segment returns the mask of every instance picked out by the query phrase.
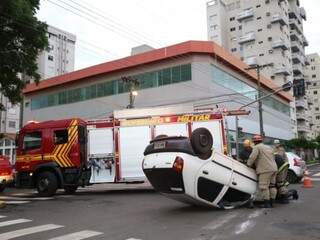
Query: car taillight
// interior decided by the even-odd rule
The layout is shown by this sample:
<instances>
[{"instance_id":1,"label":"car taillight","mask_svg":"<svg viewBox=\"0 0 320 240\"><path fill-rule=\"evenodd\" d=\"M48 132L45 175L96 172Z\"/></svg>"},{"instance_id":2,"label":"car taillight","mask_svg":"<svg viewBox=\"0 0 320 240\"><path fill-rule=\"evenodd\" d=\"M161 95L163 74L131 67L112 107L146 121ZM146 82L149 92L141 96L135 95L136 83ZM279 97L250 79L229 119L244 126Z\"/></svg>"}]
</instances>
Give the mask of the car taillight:
<instances>
[{"instance_id":1,"label":"car taillight","mask_svg":"<svg viewBox=\"0 0 320 240\"><path fill-rule=\"evenodd\" d=\"M184 163L184 161L181 157L177 156L173 164L173 169L177 172L182 172Z\"/></svg>"},{"instance_id":2,"label":"car taillight","mask_svg":"<svg viewBox=\"0 0 320 240\"><path fill-rule=\"evenodd\" d=\"M301 165L301 161L298 159L294 158L293 161L294 159L294 166L300 167Z\"/></svg>"}]
</instances>

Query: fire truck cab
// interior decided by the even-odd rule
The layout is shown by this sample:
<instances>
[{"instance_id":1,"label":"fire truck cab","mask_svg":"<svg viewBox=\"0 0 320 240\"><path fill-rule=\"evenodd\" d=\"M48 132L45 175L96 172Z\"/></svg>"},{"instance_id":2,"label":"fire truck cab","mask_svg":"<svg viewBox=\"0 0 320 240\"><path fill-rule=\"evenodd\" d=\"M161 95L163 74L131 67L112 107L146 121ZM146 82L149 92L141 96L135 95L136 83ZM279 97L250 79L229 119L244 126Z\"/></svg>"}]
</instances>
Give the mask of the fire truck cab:
<instances>
[{"instance_id":1,"label":"fire truck cab","mask_svg":"<svg viewBox=\"0 0 320 240\"><path fill-rule=\"evenodd\" d=\"M88 166L86 152L87 147L86 126L86 122L80 119L68 119L63 120L40 122L28 122L19 132L17 139L16 181L17 187L36 187L41 196L52 196L56 192L58 188L64 188L66 192L71 193L75 191L79 185L85 185L89 183L90 176L91 172Z\"/></svg>"}]
</instances>

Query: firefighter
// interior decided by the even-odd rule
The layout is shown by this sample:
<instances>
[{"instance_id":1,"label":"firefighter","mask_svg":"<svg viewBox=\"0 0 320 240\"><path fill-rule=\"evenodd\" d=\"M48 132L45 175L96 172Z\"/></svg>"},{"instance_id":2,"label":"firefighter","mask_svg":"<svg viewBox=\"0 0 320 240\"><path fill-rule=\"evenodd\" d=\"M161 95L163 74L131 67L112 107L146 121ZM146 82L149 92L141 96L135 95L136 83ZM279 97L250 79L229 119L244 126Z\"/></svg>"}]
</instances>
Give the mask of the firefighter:
<instances>
[{"instance_id":1,"label":"firefighter","mask_svg":"<svg viewBox=\"0 0 320 240\"><path fill-rule=\"evenodd\" d=\"M248 159L249 159L250 154L252 153L252 149L251 142L249 139L245 139L243 142L243 150L240 152L239 157L240 162L241 162L245 164L246 164Z\"/></svg>"},{"instance_id":2,"label":"firefighter","mask_svg":"<svg viewBox=\"0 0 320 240\"><path fill-rule=\"evenodd\" d=\"M250 167L255 167L256 172L258 176L258 183L262 198L264 202L263 208L269 208L273 207L273 203L275 199L277 194L276 183L277 170L278 170L274 157L273 150L272 148L264 144L261 135L254 135L252 139L255 145L254 146L251 154L246 164Z\"/></svg>"},{"instance_id":3,"label":"firefighter","mask_svg":"<svg viewBox=\"0 0 320 240\"><path fill-rule=\"evenodd\" d=\"M278 199L280 203L285 203L283 204L289 203L288 196L287 182L286 180L289 167L289 164L285 149L278 139L274 140L274 149L275 159L278 167L278 171L276 179L276 183L278 192L277 200Z\"/></svg>"}]
</instances>

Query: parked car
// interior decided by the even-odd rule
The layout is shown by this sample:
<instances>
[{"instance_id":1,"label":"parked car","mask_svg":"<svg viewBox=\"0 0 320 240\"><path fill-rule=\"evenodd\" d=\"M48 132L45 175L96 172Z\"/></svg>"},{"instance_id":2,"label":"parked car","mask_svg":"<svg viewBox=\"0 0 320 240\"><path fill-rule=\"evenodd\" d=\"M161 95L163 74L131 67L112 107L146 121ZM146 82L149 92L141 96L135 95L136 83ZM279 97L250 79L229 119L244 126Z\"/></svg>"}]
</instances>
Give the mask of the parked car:
<instances>
[{"instance_id":1,"label":"parked car","mask_svg":"<svg viewBox=\"0 0 320 240\"><path fill-rule=\"evenodd\" d=\"M196 205L202 205L224 209L228 209L243 205L253 198L257 190L257 177L254 170L239 162L217 151L212 151L212 136L206 128L199 128L194 130L190 139L186 137L172 137L162 136L154 139L147 147L144 153L143 170L146 176L154 188L161 193L168 197L179 201Z\"/></svg>"},{"instance_id":2,"label":"parked car","mask_svg":"<svg viewBox=\"0 0 320 240\"><path fill-rule=\"evenodd\" d=\"M299 156L294 153L290 152L286 152L288 158L289 164L289 168L287 177L287 181L290 183L296 183L300 181L303 177L304 173L306 169L306 165L305 161L300 158Z\"/></svg>"},{"instance_id":3,"label":"parked car","mask_svg":"<svg viewBox=\"0 0 320 240\"><path fill-rule=\"evenodd\" d=\"M0 192L3 192L7 184L8 184L13 181L13 170L9 160L6 156L0 156Z\"/></svg>"}]
</instances>

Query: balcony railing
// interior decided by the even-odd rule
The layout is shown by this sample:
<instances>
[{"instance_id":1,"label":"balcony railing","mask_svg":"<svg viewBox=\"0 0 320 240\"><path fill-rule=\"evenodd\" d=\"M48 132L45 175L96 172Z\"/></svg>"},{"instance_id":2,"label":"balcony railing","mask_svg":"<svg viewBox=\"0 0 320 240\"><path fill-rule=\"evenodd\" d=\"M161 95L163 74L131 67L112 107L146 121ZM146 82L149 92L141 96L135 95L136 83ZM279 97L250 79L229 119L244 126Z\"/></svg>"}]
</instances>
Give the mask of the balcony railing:
<instances>
[{"instance_id":1,"label":"balcony railing","mask_svg":"<svg viewBox=\"0 0 320 240\"><path fill-rule=\"evenodd\" d=\"M305 64L305 60L303 56L299 53L293 53L292 56L292 60L294 64L300 63L304 65Z\"/></svg>"},{"instance_id":2,"label":"balcony railing","mask_svg":"<svg viewBox=\"0 0 320 240\"><path fill-rule=\"evenodd\" d=\"M272 14L271 23L280 23L282 25L288 25L288 23L285 16L283 14L277 13L273 15Z\"/></svg>"},{"instance_id":3,"label":"balcony railing","mask_svg":"<svg viewBox=\"0 0 320 240\"><path fill-rule=\"evenodd\" d=\"M255 41L256 37L255 33L254 32L250 32L252 33L249 33L240 37L238 43L241 44L253 41Z\"/></svg>"},{"instance_id":4,"label":"balcony railing","mask_svg":"<svg viewBox=\"0 0 320 240\"><path fill-rule=\"evenodd\" d=\"M298 123L297 128L298 132L308 132L306 133L310 132L310 127L309 127L306 125L299 125Z\"/></svg>"},{"instance_id":5,"label":"balcony railing","mask_svg":"<svg viewBox=\"0 0 320 240\"><path fill-rule=\"evenodd\" d=\"M296 100L296 108L305 108L303 109L307 108L307 104L305 99L300 99L302 100Z\"/></svg>"},{"instance_id":6,"label":"balcony railing","mask_svg":"<svg viewBox=\"0 0 320 240\"><path fill-rule=\"evenodd\" d=\"M300 52L298 51L303 52L303 49L300 43L296 41L294 41L293 43L292 41L291 48L292 52Z\"/></svg>"},{"instance_id":7,"label":"balcony railing","mask_svg":"<svg viewBox=\"0 0 320 240\"><path fill-rule=\"evenodd\" d=\"M302 112L297 112L296 115L297 120L302 121L306 121L307 120L307 116L305 112L306 111L300 111ZM303 125L303 123L298 124L300 123L297 124L299 125Z\"/></svg>"},{"instance_id":8,"label":"balcony railing","mask_svg":"<svg viewBox=\"0 0 320 240\"><path fill-rule=\"evenodd\" d=\"M288 50L289 48L289 47L283 39L277 39L279 40L274 40L272 44L272 48L276 49L277 48L281 48L283 50Z\"/></svg>"},{"instance_id":9,"label":"balcony railing","mask_svg":"<svg viewBox=\"0 0 320 240\"><path fill-rule=\"evenodd\" d=\"M300 15L305 21L306 19L306 12L304 8L302 6L299 10L300 11Z\"/></svg>"},{"instance_id":10,"label":"balcony railing","mask_svg":"<svg viewBox=\"0 0 320 240\"><path fill-rule=\"evenodd\" d=\"M255 56L251 56L253 57L247 57L244 61L247 65L252 66L253 66L257 65L257 57Z\"/></svg>"},{"instance_id":11,"label":"balcony railing","mask_svg":"<svg viewBox=\"0 0 320 240\"><path fill-rule=\"evenodd\" d=\"M274 71L274 74L279 75L283 74L287 76L290 75L290 71L287 67L281 66L280 67L276 67Z\"/></svg>"},{"instance_id":12,"label":"balcony railing","mask_svg":"<svg viewBox=\"0 0 320 240\"><path fill-rule=\"evenodd\" d=\"M296 29L292 29L291 31L290 29L290 37L292 41L302 41L301 36L302 35L298 33Z\"/></svg>"},{"instance_id":13,"label":"balcony railing","mask_svg":"<svg viewBox=\"0 0 320 240\"><path fill-rule=\"evenodd\" d=\"M293 69L293 73L296 75L297 75L303 74L303 68L301 64L294 64L292 65Z\"/></svg>"},{"instance_id":14,"label":"balcony railing","mask_svg":"<svg viewBox=\"0 0 320 240\"><path fill-rule=\"evenodd\" d=\"M238 14L237 15L237 19L238 21L242 21L243 20L254 16L254 13L253 8L252 8L245 10L241 12Z\"/></svg>"},{"instance_id":15,"label":"balcony railing","mask_svg":"<svg viewBox=\"0 0 320 240\"><path fill-rule=\"evenodd\" d=\"M299 34L302 34L303 32L302 28L301 27L296 19L290 19L289 22L290 26L294 28L292 29L296 29Z\"/></svg>"}]
</instances>

